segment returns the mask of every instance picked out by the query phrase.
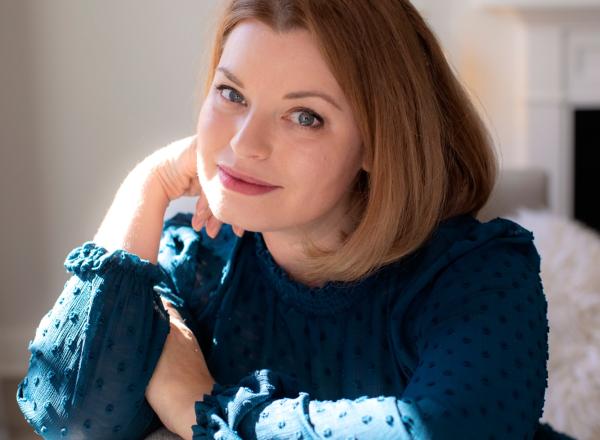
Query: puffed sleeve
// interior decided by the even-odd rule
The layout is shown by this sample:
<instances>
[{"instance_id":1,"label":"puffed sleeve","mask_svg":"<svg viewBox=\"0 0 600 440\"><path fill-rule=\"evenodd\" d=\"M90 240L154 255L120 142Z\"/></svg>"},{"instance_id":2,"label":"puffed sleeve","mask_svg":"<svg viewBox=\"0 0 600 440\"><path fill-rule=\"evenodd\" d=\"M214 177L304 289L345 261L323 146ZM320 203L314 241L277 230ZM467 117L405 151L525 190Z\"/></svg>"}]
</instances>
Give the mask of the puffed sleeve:
<instances>
[{"instance_id":1,"label":"puffed sleeve","mask_svg":"<svg viewBox=\"0 0 600 440\"><path fill-rule=\"evenodd\" d=\"M178 287L186 289L193 278L195 259L190 254L196 250L192 237L184 238L178 232L183 217L179 214L164 224L158 265L121 249L110 252L89 240L69 252L64 264L67 272L72 274L51 310L43 317L29 345L30 356L27 374L17 387L17 402L28 423L44 438L129 439L141 438L161 425L160 421L145 398L145 390L160 356L169 330L169 317L161 301L161 295L174 303L184 318L190 315L190 310Z\"/></svg>"},{"instance_id":2,"label":"puffed sleeve","mask_svg":"<svg viewBox=\"0 0 600 440\"><path fill-rule=\"evenodd\" d=\"M397 342L399 337L411 339L417 360L404 390L396 395L364 396L358 398L321 401L311 399L310 394L294 387L294 382L283 374L269 370L257 371L231 386L215 385L211 393L195 404L197 423L193 428L194 439L220 438L227 439L345 439L350 438L373 439L532 439L541 417L547 380L547 304L539 276L540 259L530 236L517 234L513 237L499 238L457 257L419 289L420 299L411 311L415 316L411 324L411 335L400 334L400 327L389 326Z\"/></svg>"}]
</instances>

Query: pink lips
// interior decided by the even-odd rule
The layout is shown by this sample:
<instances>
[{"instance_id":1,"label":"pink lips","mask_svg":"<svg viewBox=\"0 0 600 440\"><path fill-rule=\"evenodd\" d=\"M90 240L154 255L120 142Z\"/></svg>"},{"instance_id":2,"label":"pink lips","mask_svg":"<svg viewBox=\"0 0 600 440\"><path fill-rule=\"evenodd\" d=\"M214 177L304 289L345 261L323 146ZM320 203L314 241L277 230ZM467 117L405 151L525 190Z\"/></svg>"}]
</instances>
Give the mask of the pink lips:
<instances>
[{"instance_id":1,"label":"pink lips","mask_svg":"<svg viewBox=\"0 0 600 440\"><path fill-rule=\"evenodd\" d=\"M250 183L240 179L229 173L229 169L226 170L225 167L217 166L220 180L225 188L247 195L258 195L267 193L275 190L281 187L269 185Z\"/></svg>"},{"instance_id":2,"label":"pink lips","mask_svg":"<svg viewBox=\"0 0 600 440\"><path fill-rule=\"evenodd\" d=\"M275 186L268 183L251 177L238 172L231 168L222 165L218 165L218 167L223 169L226 173L235 178L244 182L264 186L273 187Z\"/></svg>"}]
</instances>

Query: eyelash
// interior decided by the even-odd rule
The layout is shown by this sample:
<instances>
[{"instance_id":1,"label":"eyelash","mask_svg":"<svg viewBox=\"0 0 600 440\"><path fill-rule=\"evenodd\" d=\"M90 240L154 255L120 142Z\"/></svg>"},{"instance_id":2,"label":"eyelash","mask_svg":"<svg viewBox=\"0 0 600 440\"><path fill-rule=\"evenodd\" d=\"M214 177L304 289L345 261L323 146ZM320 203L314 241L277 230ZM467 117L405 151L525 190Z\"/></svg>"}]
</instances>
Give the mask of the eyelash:
<instances>
[{"instance_id":1,"label":"eyelash","mask_svg":"<svg viewBox=\"0 0 600 440\"><path fill-rule=\"evenodd\" d=\"M306 129L315 131L323 128L324 124L324 120L321 116L314 112L306 108L298 108L294 109L294 113L297 112L304 112L309 114L319 121L319 125L315 126L305 126L297 124L301 129ZM228 89L233 91L240 96L242 96L237 90L233 88L223 84L222 84L215 87L216 90L220 92L225 89ZM220 97L229 103L234 104L240 104L229 100L224 97L219 93L219 97Z\"/></svg>"}]
</instances>

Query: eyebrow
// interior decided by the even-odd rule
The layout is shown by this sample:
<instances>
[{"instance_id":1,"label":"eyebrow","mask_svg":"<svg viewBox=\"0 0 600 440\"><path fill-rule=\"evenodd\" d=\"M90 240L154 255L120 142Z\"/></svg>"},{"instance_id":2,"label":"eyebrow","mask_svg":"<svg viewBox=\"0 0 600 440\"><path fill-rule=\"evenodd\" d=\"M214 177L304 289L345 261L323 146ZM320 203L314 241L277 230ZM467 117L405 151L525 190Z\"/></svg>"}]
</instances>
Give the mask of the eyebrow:
<instances>
[{"instance_id":1,"label":"eyebrow","mask_svg":"<svg viewBox=\"0 0 600 440\"><path fill-rule=\"evenodd\" d=\"M307 97L318 97L328 102L335 107L341 111L342 109L333 98L326 94L322 92L316 91L299 91L297 92L292 92L284 95L283 99L295 99ZM237 85L241 88L244 88L242 81L238 78L230 71L224 67L218 67L217 70L222 72L228 79Z\"/></svg>"}]
</instances>

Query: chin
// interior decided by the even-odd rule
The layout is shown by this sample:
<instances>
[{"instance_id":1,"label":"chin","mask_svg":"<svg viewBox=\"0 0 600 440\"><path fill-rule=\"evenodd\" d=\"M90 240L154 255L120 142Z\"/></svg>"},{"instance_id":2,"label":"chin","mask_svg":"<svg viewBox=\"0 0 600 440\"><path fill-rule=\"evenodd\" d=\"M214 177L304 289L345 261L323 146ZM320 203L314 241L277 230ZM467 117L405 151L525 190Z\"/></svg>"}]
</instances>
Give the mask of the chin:
<instances>
[{"instance_id":1,"label":"chin","mask_svg":"<svg viewBox=\"0 0 600 440\"><path fill-rule=\"evenodd\" d=\"M258 216L256 214L256 209L249 210L248 212L240 212L240 210L231 210L223 209L216 212L213 211L213 215L220 221L226 224L236 225L245 230L251 232L268 232L277 231L289 228L293 228L296 224L289 225L281 224L268 215Z\"/></svg>"},{"instance_id":2,"label":"chin","mask_svg":"<svg viewBox=\"0 0 600 440\"><path fill-rule=\"evenodd\" d=\"M209 206L213 216L224 224L236 225L247 231L257 232L261 232L263 228L271 223L265 218L256 218L256 208L245 210L240 208L239 203L227 200L226 196L213 203L209 197Z\"/></svg>"},{"instance_id":3,"label":"chin","mask_svg":"<svg viewBox=\"0 0 600 440\"><path fill-rule=\"evenodd\" d=\"M267 211L261 214L260 203L256 200L252 200L247 201L243 199L245 196L240 196L224 191L218 184L206 189L205 192L210 210L215 218L224 223L232 225L236 225L247 231L260 232L264 230L277 229Z\"/></svg>"}]
</instances>

